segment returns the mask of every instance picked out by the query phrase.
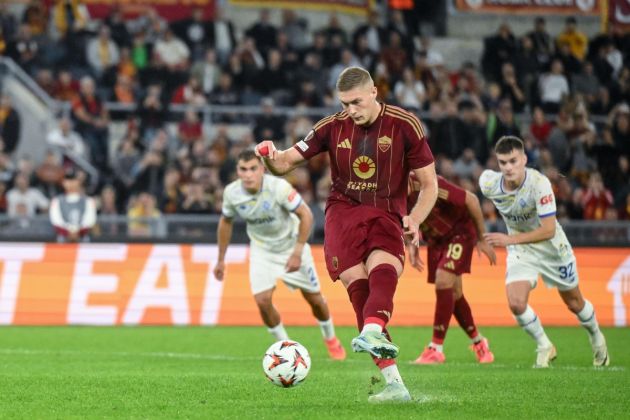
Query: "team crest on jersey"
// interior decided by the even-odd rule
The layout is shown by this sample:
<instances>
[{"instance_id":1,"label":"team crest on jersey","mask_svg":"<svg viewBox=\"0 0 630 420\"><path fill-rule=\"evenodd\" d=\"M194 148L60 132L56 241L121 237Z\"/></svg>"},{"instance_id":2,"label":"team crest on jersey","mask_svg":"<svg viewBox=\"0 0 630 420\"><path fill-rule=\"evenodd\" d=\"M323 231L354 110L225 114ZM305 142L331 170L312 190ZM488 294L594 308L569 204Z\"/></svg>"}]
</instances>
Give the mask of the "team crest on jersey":
<instances>
[{"instance_id":1,"label":"team crest on jersey","mask_svg":"<svg viewBox=\"0 0 630 420\"><path fill-rule=\"evenodd\" d=\"M376 170L376 165L372 159L367 156L363 155L356 158L353 163L352 166L354 172L359 178L363 179L367 179L371 178L374 174Z\"/></svg>"},{"instance_id":2,"label":"team crest on jersey","mask_svg":"<svg viewBox=\"0 0 630 420\"><path fill-rule=\"evenodd\" d=\"M528 204L526 202L522 197L519 201L520 206L523 208Z\"/></svg>"},{"instance_id":3,"label":"team crest on jersey","mask_svg":"<svg viewBox=\"0 0 630 420\"><path fill-rule=\"evenodd\" d=\"M263 209L267 211L270 210L271 206L271 203L268 201L264 201L263 204Z\"/></svg>"},{"instance_id":4,"label":"team crest on jersey","mask_svg":"<svg viewBox=\"0 0 630 420\"><path fill-rule=\"evenodd\" d=\"M388 151L390 148L392 143L392 139L391 138L387 136L383 136L383 137L378 138L378 146L380 150L384 153Z\"/></svg>"}]
</instances>

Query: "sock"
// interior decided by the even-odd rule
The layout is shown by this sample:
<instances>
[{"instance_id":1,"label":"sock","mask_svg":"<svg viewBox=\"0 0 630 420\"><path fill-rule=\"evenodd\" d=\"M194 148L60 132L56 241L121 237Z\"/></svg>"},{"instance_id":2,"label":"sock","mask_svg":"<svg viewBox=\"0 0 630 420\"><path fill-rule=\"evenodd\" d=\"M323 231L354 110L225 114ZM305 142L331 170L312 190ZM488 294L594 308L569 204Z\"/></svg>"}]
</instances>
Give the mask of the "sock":
<instances>
[{"instance_id":1,"label":"sock","mask_svg":"<svg viewBox=\"0 0 630 420\"><path fill-rule=\"evenodd\" d=\"M372 269L369 275L369 289L370 293L363 309L363 316L365 324L372 323L380 324L382 328L388 323L391 318L393 309L393 299L398 280L397 270L390 264L381 264Z\"/></svg>"},{"instance_id":2,"label":"sock","mask_svg":"<svg viewBox=\"0 0 630 420\"><path fill-rule=\"evenodd\" d=\"M376 322L366 322L363 327L361 331L361 335L367 332L373 332L382 333L383 329L383 327L380 323Z\"/></svg>"},{"instance_id":3,"label":"sock","mask_svg":"<svg viewBox=\"0 0 630 420\"><path fill-rule=\"evenodd\" d=\"M435 289L436 297L436 303L435 307L433 331L432 343L438 345L442 345L444 341L453 312L454 306L453 288L448 288L446 289Z\"/></svg>"},{"instance_id":4,"label":"sock","mask_svg":"<svg viewBox=\"0 0 630 420\"><path fill-rule=\"evenodd\" d=\"M443 353L443 344L439 343L441 344L435 343L433 340L429 345L429 347L431 347L438 351L439 352Z\"/></svg>"},{"instance_id":5,"label":"sock","mask_svg":"<svg viewBox=\"0 0 630 420\"><path fill-rule=\"evenodd\" d=\"M462 295L459 299L455 300L454 305L454 310L453 312L456 319L461 327L471 339L474 344L482 340L482 336L478 332L473 317L471 309L465 297Z\"/></svg>"},{"instance_id":6,"label":"sock","mask_svg":"<svg viewBox=\"0 0 630 420\"><path fill-rule=\"evenodd\" d=\"M330 319L323 321L319 321L318 319L318 323L320 327L322 335L325 340L329 340L335 337L335 331L334 326L332 320L332 318L328 318Z\"/></svg>"},{"instance_id":7,"label":"sock","mask_svg":"<svg viewBox=\"0 0 630 420\"><path fill-rule=\"evenodd\" d=\"M268 332L272 334L276 339L278 341L284 340L288 340L289 338L287 333L282 323L280 322L279 324L274 327L270 328L268 328Z\"/></svg>"},{"instance_id":8,"label":"sock","mask_svg":"<svg viewBox=\"0 0 630 420\"><path fill-rule=\"evenodd\" d=\"M585 328L592 339L597 341L596 343L594 340L593 344L597 345L602 344L598 342L601 341L601 335L598 323L596 317L595 313L594 308L590 301L585 300L585 304L581 311L577 315L578 321L579 319L581 325Z\"/></svg>"},{"instance_id":9,"label":"sock","mask_svg":"<svg viewBox=\"0 0 630 420\"><path fill-rule=\"evenodd\" d=\"M528 305L525 311L519 315L515 315L515 318L520 326L533 338L535 339L539 348L545 347L543 348L549 347L552 345L545 332L539 319L531 307Z\"/></svg>"},{"instance_id":10,"label":"sock","mask_svg":"<svg viewBox=\"0 0 630 420\"><path fill-rule=\"evenodd\" d=\"M347 291L356 316L358 330L361 332L364 324L363 315L363 311L364 307L369 295L369 284L368 279L358 279L353 282L348 286Z\"/></svg>"},{"instance_id":11,"label":"sock","mask_svg":"<svg viewBox=\"0 0 630 420\"><path fill-rule=\"evenodd\" d=\"M397 383L404 384L399 372L396 364L392 363L385 367L381 368L381 372L387 384L391 384L395 382Z\"/></svg>"}]
</instances>

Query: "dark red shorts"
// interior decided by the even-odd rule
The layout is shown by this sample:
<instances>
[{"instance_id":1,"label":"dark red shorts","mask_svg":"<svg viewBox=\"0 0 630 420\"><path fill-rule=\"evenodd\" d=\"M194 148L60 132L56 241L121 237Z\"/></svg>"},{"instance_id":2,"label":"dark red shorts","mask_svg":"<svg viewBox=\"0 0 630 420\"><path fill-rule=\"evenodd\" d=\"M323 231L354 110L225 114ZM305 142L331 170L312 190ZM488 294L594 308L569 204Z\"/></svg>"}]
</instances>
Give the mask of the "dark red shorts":
<instances>
[{"instance_id":1,"label":"dark red shorts","mask_svg":"<svg viewBox=\"0 0 630 420\"><path fill-rule=\"evenodd\" d=\"M327 268L330 276L335 282L345 270L365 261L372 251L378 249L385 251L397 257L404 264L405 255L402 226L395 216L375 207L364 205L353 205L341 202L336 202L329 205L326 211L324 249Z\"/></svg>"},{"instance_id":2,"label":"dark red shorts","mask_svg":"<svg viewBox=\"0 0 630 420\"><path fill-rule=\"evenodd\" d=\"M428 283L435 283L437 269L441 269L452 273L458 275L470 272L472 256L476 245L476 239L461 235L456 235L442 243L435 245L429 245L427 254L428 266Z\"/></svg>"}]
</instances>

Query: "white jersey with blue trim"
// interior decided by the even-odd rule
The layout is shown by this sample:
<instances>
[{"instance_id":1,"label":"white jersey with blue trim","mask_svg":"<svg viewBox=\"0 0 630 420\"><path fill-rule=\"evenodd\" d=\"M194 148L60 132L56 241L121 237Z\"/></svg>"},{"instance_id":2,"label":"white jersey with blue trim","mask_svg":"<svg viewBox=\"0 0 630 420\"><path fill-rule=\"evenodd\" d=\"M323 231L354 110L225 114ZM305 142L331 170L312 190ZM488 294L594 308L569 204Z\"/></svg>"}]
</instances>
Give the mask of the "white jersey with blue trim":
<instances>
[{"instance_id":1,"label":"white jersey with blue trim","mask_svg":"<svg viewBox=\"0 0 630 420\"><path fill-rule=\"evenodd\" d=\"M500 172L485 170L479 178L479 184L483 195L492 201L504 220L510 235L532 231L541 226L541 219L550 216L555 216L556 212L555 198L550 181L547 177L534 169L526 168L525 180L518 189L511 191L504 191L503 177ZM563 261L573 256L571 246L560 224L556 220L556 228L554 237L548 240L533 243L512 245L508 246L508 252L522 253L549 260Z\"/></svg>"},{"instance_id":2,"label":"white jersey with blue trim","mask_svg":"<svg viewBox=\"0 0 630 420\"><path fill-rule=\"evenodd\" d=\"M299 218L293 213L303 201L300 195L286 180L271 175L265 174L263 178L261 190L255 194L251 194L244 189L239 179L231 183L224 189L222 215L231 219L238 215L247 222L247 233L253 245L269 251L282 251L294 246L297 239L299 224Z\"/></svg>"}]
</instances>

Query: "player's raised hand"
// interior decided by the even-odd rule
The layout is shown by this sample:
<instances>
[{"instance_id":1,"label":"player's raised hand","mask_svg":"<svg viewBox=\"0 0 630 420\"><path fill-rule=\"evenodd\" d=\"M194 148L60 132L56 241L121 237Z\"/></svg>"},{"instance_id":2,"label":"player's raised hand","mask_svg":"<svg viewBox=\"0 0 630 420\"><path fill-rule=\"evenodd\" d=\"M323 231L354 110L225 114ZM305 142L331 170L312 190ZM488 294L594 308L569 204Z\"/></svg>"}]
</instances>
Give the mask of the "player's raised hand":
<instances>
[{"instance_id":1,"label":"player's raised hand","mask_svg":"<svg viewBox=\"0 0 630 420\"><path fill-rule=\"evenodd\" d=\"M255 153L256 155L265 159L274 160L276 159L278 153L276 148L272 141L268 140L264 140L255 147Z\"/></svg>"},{"instance_id":2,"label":"player's raised hand","mask_svg":"<svg viewBox=\"0 0 630 420\"><path fill-rule=\"evenodd\" d=\"M482 239L477 242L477 252L480 257L482 253L486 255L491 265L496 265L496 255L494 250L492 246L485 241L487 240Z\"/></svg>"},{"instance_id":3,"label":"player's raised hand","mask_svg":"<svg viewBox=\"0 0 630 420\"><path fill-rule=\"evenodd\" d=\"M483 236L485 240L490 246L497 247L504 247L511 244L511 237L503 233L485 233Z\"/></svg>"},{"instance_id":4,"label":"player's raised hand","mask_svg":"<svg viewBox=\"0 0 630 420\"><path fill-rule=\"evenodd\" d=\"M406 245L407 250L409 257L409 261L412 267L416 268L420 272L422 272L424 268L424 263L422 259L419 254L419 247L414 245L410 243Z\"/></svg>"},{"instance_id":5,"label":"player's raised hand","mask_svg":"<svg viewBox=\"0 0 630 420\"><path fill-rule=\"evenodd\" d=\"M415 221L415 219L410 215L405 215L402 220L404 233L405 237L406 235L406 240L417 247L419 244L420 235L419 232L419 223Z\"/></svg>"},{"instance_id":6,"label":"player's raised hand","mask_svg":"<svg viewBox=\"0 0 630 420\"><path fill-rule=\"evenodd\" d=\"M285 272L289 273L297 271L300 268L301 264L301 256L295 253L290 256L285 265Z\"/></svg>"},{"instance_id":7,"label":"player's raised hand","mask_svg":"<svg viewBox=\"0 0 630 420\"><path fill-rule=\"evenodd\" d=\"M221 261L222 262L217 262L214 268L213 273L216 280L221 281L223 280L225 272L225 263Z\"/></svg>"}]
</instances>

